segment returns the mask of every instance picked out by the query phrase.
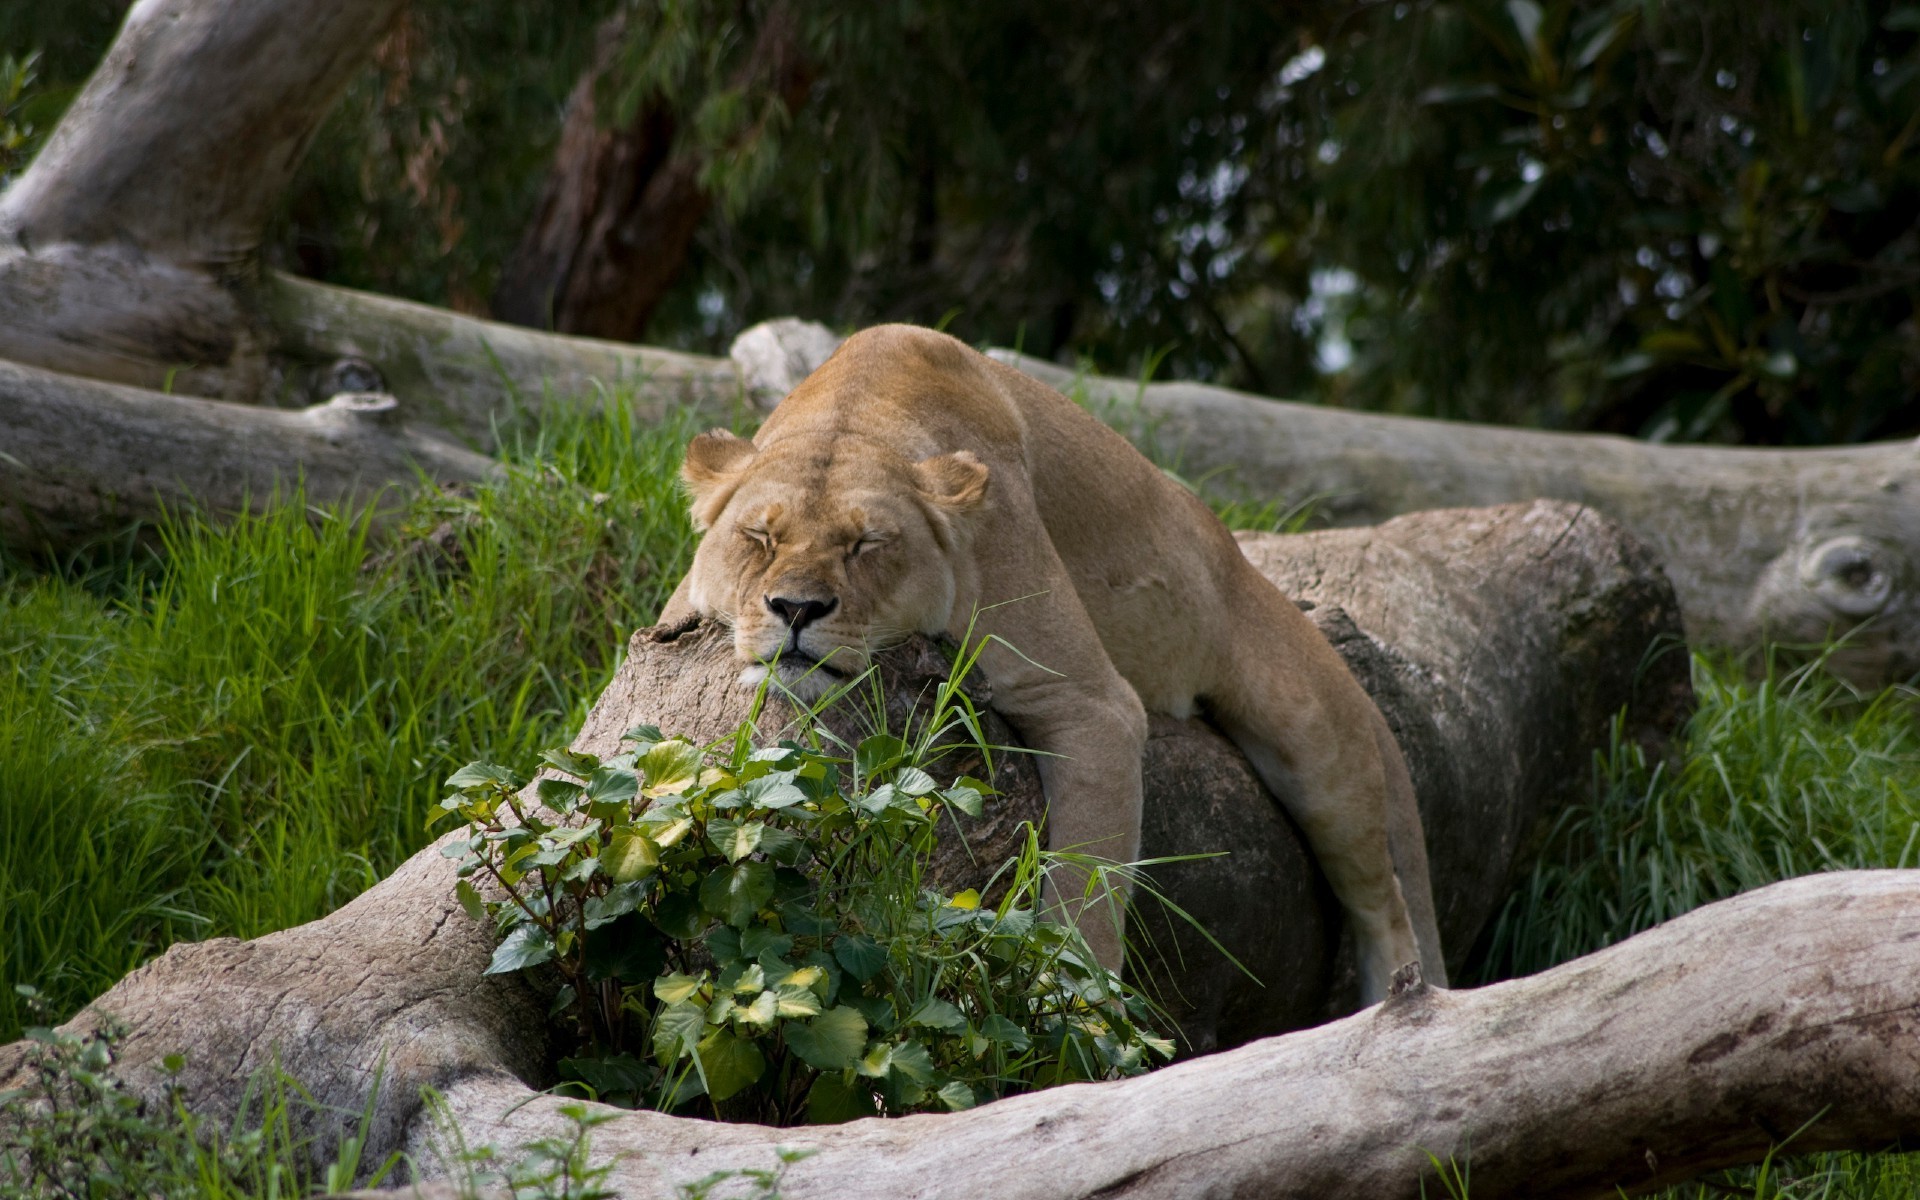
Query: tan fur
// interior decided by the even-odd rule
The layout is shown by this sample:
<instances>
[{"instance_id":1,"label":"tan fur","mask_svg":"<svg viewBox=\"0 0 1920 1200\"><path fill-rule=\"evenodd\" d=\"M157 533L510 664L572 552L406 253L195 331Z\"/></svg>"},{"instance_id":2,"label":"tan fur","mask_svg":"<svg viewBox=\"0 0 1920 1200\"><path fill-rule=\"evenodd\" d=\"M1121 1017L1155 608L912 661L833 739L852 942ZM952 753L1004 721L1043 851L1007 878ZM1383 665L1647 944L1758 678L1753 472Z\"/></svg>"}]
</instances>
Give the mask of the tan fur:
<instances>
[{"instance_id":1,"label":"tan fur","mask_svg":"<svg viewBox=\"0 0 1920 1200\"><path fill-rule=\"evenodd\" d=\"M1429 981L1444 982L1417 816L1398 750L1373 704L1313 625L1245 560L1228 531L1200 501L1067 398L937 332L885 325L857 334L779 405L751 443L719 430L694 439L683 472L704 538L662 621L700 614L732 622L744 681L755 682L778 653L783 680L809 696L863 669L870 651L914 633L997 634L1021 653L990 646L982 660L997 706L1036 750L1049 805L1050 843L1124 861L1138 856L1146 712L1206 713L1235 739L1302 829L1356 930L1364 997L1383 998L1393 970L1418 956ZM1084 920L1081 927L1105 963L1118 965L1120 937L1107 921ZM1421 954L1403 892L1415 903Z\"/></svg>"}]
</instances>

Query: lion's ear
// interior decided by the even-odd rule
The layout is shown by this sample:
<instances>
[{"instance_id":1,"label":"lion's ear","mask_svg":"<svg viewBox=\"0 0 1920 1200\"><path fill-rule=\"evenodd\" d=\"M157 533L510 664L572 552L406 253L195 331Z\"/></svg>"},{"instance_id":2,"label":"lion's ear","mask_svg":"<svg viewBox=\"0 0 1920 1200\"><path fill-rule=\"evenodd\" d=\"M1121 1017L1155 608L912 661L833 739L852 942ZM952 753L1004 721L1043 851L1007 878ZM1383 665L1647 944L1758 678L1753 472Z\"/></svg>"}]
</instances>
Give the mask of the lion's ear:
<instances>
[{"instance_id":1,"label":"lion's ear","mask_svg":"<svg viewBox=\"0 0 1920 1200\"><path fill-rule=\"evenodd\" d=\"M681 472L691 498L691 515L696 526L703 530L710 526L724 508L745 469L756 453L753 443L724 429L714 429L695 437L688 446Z\"/></svg>"},{"instance_id":2,"label":"lion's ear","mask_svg":"<svg viewBox=\"0 0 1920 1200\"><path fill-rule=\"evenodd\" d=\"M913 465L919 490L931 501L951 511L964 511L974 508L984 499L990 470L970 452L962 450L922 460Z\"/></svg>"}]
</instances>

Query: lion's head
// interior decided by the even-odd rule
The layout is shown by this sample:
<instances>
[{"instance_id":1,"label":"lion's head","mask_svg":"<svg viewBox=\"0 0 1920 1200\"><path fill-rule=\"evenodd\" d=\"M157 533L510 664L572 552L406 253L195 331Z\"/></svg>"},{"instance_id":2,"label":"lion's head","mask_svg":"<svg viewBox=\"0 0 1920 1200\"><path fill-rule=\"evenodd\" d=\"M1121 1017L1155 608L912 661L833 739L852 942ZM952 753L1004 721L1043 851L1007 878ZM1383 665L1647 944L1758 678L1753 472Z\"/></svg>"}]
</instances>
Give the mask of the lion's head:
<instances>
[{"instance_id":1,"label":"lion's head","mask_svg":"<svg viewBox=\"0 0 1920 1200\"><path fill-rule=\"evenodd\" d=\"M695 525L705 531L688 577L689 597L695 608L731 622L743 682L757 685L776 658L782 682L808 700L865 669L873 651L914 634L946 630L966 566L969 517L985 497L989 469L964 450L912 461L878 440L854 434L790 434L765 447L718 429L693 439L682 468Z\"/></svg>"}]
</instances>

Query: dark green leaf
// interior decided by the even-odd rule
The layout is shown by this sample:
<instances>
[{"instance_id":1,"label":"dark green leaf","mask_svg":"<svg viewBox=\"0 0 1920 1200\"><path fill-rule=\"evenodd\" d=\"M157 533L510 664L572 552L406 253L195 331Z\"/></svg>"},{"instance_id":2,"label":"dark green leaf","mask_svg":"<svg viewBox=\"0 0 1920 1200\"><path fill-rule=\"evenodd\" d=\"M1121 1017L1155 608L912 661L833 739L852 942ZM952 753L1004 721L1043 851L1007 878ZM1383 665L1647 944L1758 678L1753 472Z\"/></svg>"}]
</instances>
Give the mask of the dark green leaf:
<instances>
[{"instance_id":1,"label":"dark green leaf","mask_svg":"<svg viewBox=\"0 0 1920 1200\"><path fill-rule=\"evenodd\" d=\"M557 1066L562 1079L580 1082L592 1089L596 1098L603 1102L614 1096L636 1098L645 1093L659 1076L659 1070L627 1053L603 1058L562 1058Z\"/></svg>"},{"instance_id":2,"label":"dark green leaf","mask_svg":"<svg viewBox=\"0 0 1920 1200\"><path fill-rule=\"evenodd\" d=\"M757 911L771 899L774 889L774 867L766 862L743 862L732 866L715 870L701 884L700 895L702 908L737 928L744 928Z\"/></svg>"},{"instance_id":3,"label":"dark green leaf","mask_svg":"<svg viewBox=\"0 0 1920 1200\"><path fill-rule=\"evenodd\" d=\"M708 1091L715 1101L723 1101L756 1082L765 1071L765 1059L756 1045L725 1028L714 1030L699 1042L696 1051Z\"/></svg>"},{"instance_id":4,"label":"dark green leaf","mask_svg":"<svg viewBox=\"0 0 1920 1200\"><path fill-rule=\"evenodd\" d=\"M835 1124L876 1115L878 1111L868 1088L857 1079L849 1080L839 1074L822 1075L816 1079L808 1092L806 1114L810 1124Z\"/></svg>"},{"instance_id":5,"label":"dark green leaf","mask_svg":"<svg viewBox=\"0 0 1920 1200\"><path fill-rule=\"evenodd\" d=\"M540 802L548 808L559 813L570 812L585 790L580 784L553 778L541 778L536 785L536 793Z\"/></svg>"},{"instance_id":6,"label":"dark green leaf","mask_svg":"<svg viewBox=\"0 0 1920 1200\"><path fill-rule=\"evenodd\" d=\"M1030 1039L1025 1031L1017 1024L1001 1014L995 1013L986 1017L980 1024L980 1032L990 1040L1005 1046L1014 1053L1025 1052L1031 1045Z\"/></svg>"},{"instance_id":7,"label":"dark green leaf","mask_svg":"<svg viewBox=\"0 0 1920 1200\"><path fill-rule=\"evenodd\" d=\"M619 804L631 801L638 792L639 782L634 771L610 766L601 766L593 772L587 786L587 794L589 801L595 804Z\"/></svg>"},{"instance_id":8,"label":"dark green leaf","mask_svg":"<svg viewBox=\"0 0 1920 1200\"><path fill-rule=\"evenodd\" d=\"M939 1088L936 1094L949 1111L961 1111L974 1107L977 1101L972 1089L966 1083L956 1080L951 1081Z\"/></svg>"},{"instance_id":9,"label":"dark green leaf","mask_svg":"<svg viewBox=\"0 0 1920 1200\"><path fill-rule=\"evenodd\" d=\"M863 983L871 979L885 965L887 957L886 951L872 939L862 935L842 935L834 943L833 952L836 959L849 975Z\"/></svg>"},{"instance_id":10,"label":"dark green leaf","mask_svg":"<svg viewBox=\"0 0 1920 1200\"><path fill-rule=\"evenodd\" d=\"M665 947L660 933L638 913L630 913L586 933L583 949L583 963L589 979L596 981L617 977L630 983L653 978L665 965Z\"/></svg>"},{"instance_id":11,"label":"dark green leaf","mask_svg":"<svg viewBox=\"0 0 1920 1200\"><path fill-rule=\"evenodd\" d=\"M860 1013L847 1005L827 1010L804 1024L794 1023L783 1027L787 1046L807 1064L821 1071L841 1071L854 1069L866 1050L868 1023Z\"/></svg>"},{"instance_id":12,"label":"dark green leaf","mask_svg":"<svg viewBox=\"0 0 1920 1200\"><path fill-rule=\"evenodd\" d=\"M541 964L551 959L555 949L552 937L544 927L528 922L519 925L512 930L495 950L486 974L506 973Z\"/></svg>"},{"instance_id":13,"label":"dark green leaf","mask_svg":"<svg viewBox=\"0 0 1920 1200\"><path fill-rule=\"evenodd\" d=\"M862 776L873 777L896 766L906 755L907 746L900 738L886 734L874 734L859 743L855 753L855 768Z\"/></svg>"},{"instance_id":14,"label":"dark green leaf","mask_svg":"<svg viewBox=\"0 0 1920 1200\"><path fill-rule=\"evenodd\" d=\"M675 894L663 898L655 908L654 923L669 936L683 941L695 939L706 927L707 920L698 901L691 895Z\"/></svg>"},{"instance_id":15,"label":"dark green leaf","mask_svg":"<svg viewBox=\"0 0 1920 1200\"><path fill-rule=\"evenodd\" d=\"M776 957L783 957L791 951L794 943L793 937L763 925L756 925L743 930L740 935L740 952L743 957L757 960L770 953Z\"/></svg>"},{"instance_id":16,"label":"dark green leaf","mask_svg":"<svg viewBox=\"0 0 1920 1200\"><path fill-rule=\"evenodd\" d=\"M919 1003L909 1014L906 1024L919 1025L950 1033L962 1032L968 1023L958 1007L947 1001L933 996Z\"/></svg>"}]
</instances>

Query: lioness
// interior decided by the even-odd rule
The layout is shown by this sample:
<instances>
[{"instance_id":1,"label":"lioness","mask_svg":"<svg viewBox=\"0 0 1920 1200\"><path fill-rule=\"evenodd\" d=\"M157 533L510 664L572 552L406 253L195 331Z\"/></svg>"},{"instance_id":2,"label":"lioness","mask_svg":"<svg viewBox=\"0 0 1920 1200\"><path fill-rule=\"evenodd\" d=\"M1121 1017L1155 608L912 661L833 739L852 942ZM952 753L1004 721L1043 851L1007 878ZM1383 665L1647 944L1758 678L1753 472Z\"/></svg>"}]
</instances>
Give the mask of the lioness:
<instances>
[{"instance_id":1,"label":"lioness","mask_svg":"<svg viewBox=\"0 0 1920 1200\"><path fill-rule=\"evenodd\" d=\"M811 695L866 668L870 651L913 634L997 634L1020 653L990 645L982 659L996 705L1035 750L1049 809L1049 843L1127 861L1138 856L1142 805L1140 764L1150 711L1184 717L1202 709L1237 742L1301 828L1356 931L1363 999L1383 999L1396 968L1421 958L1426 979L1444 983L1418 818L1401 755L1376 708L1314 625L1243 557L1229 532L1205 505L1088 413L1057 392L934 331L893 324L859 332L781 402L751 442L717 429L692 440L683 467L694 523L705 532L690 570L661 615L664 624L700 615L731 623L744 683L758 683L774 660L786 683ZM1118 967L1122 940L1109 921L1082 921L1082 931L1105 964ZM1421 926L1418 949L1405 889Z\"/></svg>"}]
</instances>

